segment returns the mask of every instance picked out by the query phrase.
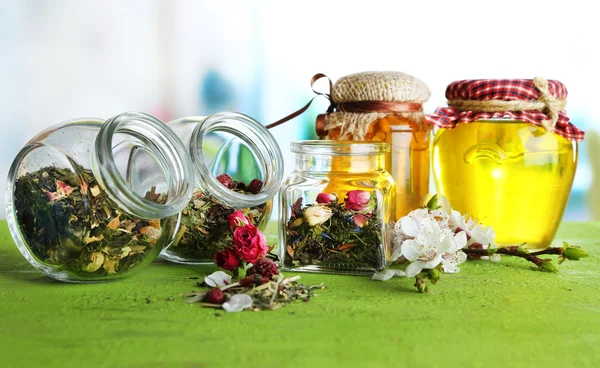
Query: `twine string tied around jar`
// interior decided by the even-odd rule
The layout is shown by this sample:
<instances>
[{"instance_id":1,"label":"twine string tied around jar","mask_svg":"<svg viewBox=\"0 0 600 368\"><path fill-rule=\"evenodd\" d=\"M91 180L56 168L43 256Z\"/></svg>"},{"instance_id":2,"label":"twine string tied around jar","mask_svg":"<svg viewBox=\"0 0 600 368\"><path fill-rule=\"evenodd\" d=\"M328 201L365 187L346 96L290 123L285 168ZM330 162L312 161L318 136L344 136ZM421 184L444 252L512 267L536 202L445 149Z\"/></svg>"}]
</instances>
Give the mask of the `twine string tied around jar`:
<instances>
[{"instance_id":1,"label":"twine string tied around jar","mask_svg":"<svg viewBox=\"0 0 600 368\"><path fill-rule=\"evenodd\" d=\"M462 111L492 112L515 111L530 111L532 110L544 112L549 118L548 120L543 120L542 124L547 131L553 131L559 119L559 112L565 108L567 102L566 99L559 99L555 97L550 93L547 80L542 77L535 77L533 80L535 87L539 90L540 94L537 100L531 101L514 100L516 101L488 100L483 101L477 100L468 100L456 99L448 101L448 106L457 110Z\"/></svg>"}]
</instances>

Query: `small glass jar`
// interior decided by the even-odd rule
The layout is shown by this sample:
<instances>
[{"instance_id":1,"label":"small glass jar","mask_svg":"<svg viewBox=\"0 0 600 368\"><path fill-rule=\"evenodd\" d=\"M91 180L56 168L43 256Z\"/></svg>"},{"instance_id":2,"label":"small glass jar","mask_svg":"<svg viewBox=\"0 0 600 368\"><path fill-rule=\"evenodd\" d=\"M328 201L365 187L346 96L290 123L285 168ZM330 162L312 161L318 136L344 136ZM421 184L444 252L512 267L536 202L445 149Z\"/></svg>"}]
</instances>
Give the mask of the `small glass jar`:
<instances>
[{"instance_id":1,"label":"small glass jar","mask_svg":"<svg viewBox=\"0 0 600 368\"><path fill-rule=\"evenodd\" d=\"M433 142L433 169L438 192L447 197L453 209L479 220L484 225L494 227L496 243L501 246L520 245L532 249L545 249L550 245L561 221L570 193L578 161L578 141L583 139L583 133L570 122L564 110L549 112L541 108L547 103L541 100L553 99L553 106L563 106L566 101L566 88L559 81L547 81L537 77L533 80L480 80L455 82L448 86L446 93L450 107L439 109L429 118L441 128L436 132ZM552 116L556 118L554 125L550 125ZM503 111L507 106L512 109Z\"/></svg>"},{"instance_id":2,"label":"small glass jar","mask_svg":"<svg viewBox=\"0 0 600 368\"><path fill-rule=\"evenodd\" d=\"M193 190L193 172L184 147L176 135L157 119L141 113L124 113L108 120L90 119L73 120L50 128L37 135L19 152L10 169L7 184L7 221L13 238L24 257L36 268L45 274L58 280L72 282L88 282L115 279L130 275L151 263L172 239L176 229L178 214L188 202Z\"/></svg>"},{"instance_id":3,"label":"small glass jar","mask_svg":"<svg viewBox=\"0 0 600 368\"><path fill-rule=\"evenodd\" d=\"M382 270L389 256L390 232L395 203L395 187L393 179L385 170L385 155L389 148L386 142L303 141L292 143L291 149L296 155L296 168L287 179L281 189L280 244L279 253L284 270L324 273L367 274Z\"/></svg>"},{"instance_id":4,"label":"small glass jar","mask_svg":"<svg viewBox=\"0 0 600 368\"><path fill-rule=\"evenodd\" d=\"M228 218L235 210L241 210L251 223L263 230L267 224L272 210L272 199L279 190L283 177L283 159L281 151L275 139L263 125L246 115L230 112L220 112L207 117L189 117L173 121L167 124L182 140L188 150L193 166L195 177L195 190L189 203L182 211L179 230L172 245L165 249L162 254L163 258L171 262L197 264L212 263L217 253L231 246L232 234L229 228Z\"/></svg>"}]
</instances>

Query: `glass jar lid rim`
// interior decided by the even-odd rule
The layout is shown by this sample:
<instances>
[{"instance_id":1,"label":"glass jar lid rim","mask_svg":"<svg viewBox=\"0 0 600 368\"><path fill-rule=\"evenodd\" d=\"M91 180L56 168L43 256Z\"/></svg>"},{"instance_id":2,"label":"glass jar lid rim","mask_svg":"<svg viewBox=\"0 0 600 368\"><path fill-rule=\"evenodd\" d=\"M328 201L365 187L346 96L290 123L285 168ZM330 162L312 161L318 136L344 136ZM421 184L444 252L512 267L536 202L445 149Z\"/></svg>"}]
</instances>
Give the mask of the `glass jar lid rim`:
<instances>
[{"instance_id":1,"label":"glass jar lid rim","mask_svg":"<svg viewBox=\"0 0 600 368\"><path fill-rule=\"evenodd\" d=\"M385 142L344 141L320 140L308 140L306 141L300 141L292 142L290 147L293 153L306 154L329 154L354 156L375 155L383 154L389 151L389 144Z\"/></svg>"}]
</instances>

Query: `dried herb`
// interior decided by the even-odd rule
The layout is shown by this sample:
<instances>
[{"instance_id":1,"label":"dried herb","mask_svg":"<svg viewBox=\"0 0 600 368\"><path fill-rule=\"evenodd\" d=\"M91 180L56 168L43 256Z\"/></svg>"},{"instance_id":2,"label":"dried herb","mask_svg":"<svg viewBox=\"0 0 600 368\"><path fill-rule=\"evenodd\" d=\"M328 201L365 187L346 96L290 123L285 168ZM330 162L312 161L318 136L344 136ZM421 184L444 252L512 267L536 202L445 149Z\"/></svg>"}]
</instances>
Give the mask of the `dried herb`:
<instances>
[{"instance_id":1,"label":"dried herb","mask_svg":"<svg viewBox=\"0 0 600 368\"><path fill-rule=\"evenodd\" d=\"M228 219L236 210L223 204L212 196L196 188L193 194L192 198L182 213L181 226L172 246L168 248L168 252L188 260L197 261L213 261L216 253L221 252L232 245L232 235ZM258 179L253 180L250 187L243 183L234 181L227 174L222 174L217 178L229 189L245 194L256 194L261 189L262 185ZM268 202L260 206L242 209L242 213L247 217L252 225L258 226L272 203Z\"/></svg>"},{"instance_id":2,"label":"dried herb","mask_svg":"<svg viewBox=\"0 0 600 368\"><path fill-rule=\"evenodd\" d=\"M291 207L291 215L286 224L286 253L284 259L284 265L288 267L299 267L313 265L342 270L346 269L367 268L380 271L384 266L385 256L382 246L382 220L378 217L377 204L375 194L371 194L365 191L356 190L350 192L343 203L338 203L336 195L321 193L317 198L317 203L308 205L302 208L302 201L300 197Z\"/></svg>"},{"instance_id":3,"label":"dried herb","mask_svg":"<svg viewBox=\"0 0 600 368\"><path fill-rule=\"evenodd\" d=\"M219 308L223 308L229 311L239 311L244 309L256 311L265 310L274 310L297 300L309 301L311 297L315 296L314 290L325 289L324 285L309 286L299 283L300 276L296 276L288 278L281 275L274 276L271 280L255 275L241 280L235 283L211 289L206 292L196 293L191 293L186 295L188 303L200 302L203 307ZM235 295L241 295L244 294L250 296L250 302L247 307L242 306L237 309L236 306L227 306L227 302L233 300Z\"/></svg>"},{"instance_id":4,"label":"dried herb","mask_svg":"<svg viewBox=\"0 0 600 368\"><path fill-rule=\"evenodd\" d=\"M158 220L144 220L136 218L122 211L104 192L98 184L92 172L76 166L77 175L68 169L45 167L40 170L23 175L16 180L14 193L16 217L21 231L29 248L38 261L55 267L60 271L66 271L82 278L97 279L106 276L117 276L129 271L146 260L151 261L160 251L161 246L168 236L163 224ZM165 195L156 193L153 187L146 195L147 199L160 203L166 201Z\"/></svg>"}]
</instances>

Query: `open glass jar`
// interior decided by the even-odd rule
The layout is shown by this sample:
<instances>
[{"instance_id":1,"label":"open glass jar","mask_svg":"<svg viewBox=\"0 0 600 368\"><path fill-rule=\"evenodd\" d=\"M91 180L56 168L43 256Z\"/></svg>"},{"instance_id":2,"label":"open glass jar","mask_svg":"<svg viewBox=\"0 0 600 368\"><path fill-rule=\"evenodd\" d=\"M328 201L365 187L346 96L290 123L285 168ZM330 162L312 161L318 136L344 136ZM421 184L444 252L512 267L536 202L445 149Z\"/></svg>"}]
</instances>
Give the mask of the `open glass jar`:
<instances>
[{"instance_id":1,"label":"open glass jar","mask_svg":"<svg viewBox=\"0 0 600 368\"><path fill-rule=\"evenodd\" d=\"M61 281L88 282L113 279L130 275L152 262L174 236L178 214L189 201L193 188L193 172L184 147L176 135L157 119L141 113L124 113L108 120L88 119L73 120L50 128L37 135L19 152L10 169L7 184L7 221L12 235L20 251L33 266L47 275Z\"/></svg>"},{"instance_id":2,"label":"open glass jar","mask_svg":"<svg viewBox=\"0 0 600 368\"><path fill-rule=\"evenodd\" d=\"M217 253L231 246L232 234L229 227L228 218L235 210L241 210L251 223L262 230L266 226L271 213L273 196L278 192L283 176L283 159L281 151L275 139L263 125L246 115L230 112L220 112L207 117L189 117L173 121L167 124L183 141L191 157L195 178L195 189L190 201L181 213L180 227L173 243L163 251L162 257L175 263L212 263Z\"/></svg>"},{"instance_id":3,"label":"open glass jar","mask_svg":"<svg viewBox=\"0 0 600 368\"><path fill-rule=\"evenodd\" d=\"M385 171L385 155L390 146L384 142L314 141L292 142L291 149L296 155L296 169L287 179L281 189L280 243L279 252L283 268L287 270L330 273L359 274L371 274L384 268L386 261L389 257L390 228L395 204L395 186L391 175Z\"/></svg>"},{"instance_id":4,"label":"open glass jar","mask_svg":"<svg viewBox=\"0 0 600 368\"><path fill-rule=\"evenodd\" d=\"M521 245L533 249L543 249L549 247L561 221L568 200L578 161L578 141L583 139L583 133L572 124L563 109L567 90L559 81L547 81L537 78L533 80L483 80L455 82L449 86L446 92L450 107L439 109L430 118L432 122L440 127L433 140L433 162L435 179L438 191L449 199L451 206L458 211L474 217L486 225L491 225L496 232L496 242L500 245ZM544 99L553 100L554 112L545 107Z\"/></svg>"}]
</instances>

